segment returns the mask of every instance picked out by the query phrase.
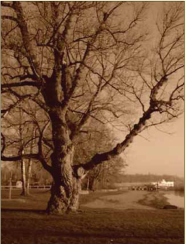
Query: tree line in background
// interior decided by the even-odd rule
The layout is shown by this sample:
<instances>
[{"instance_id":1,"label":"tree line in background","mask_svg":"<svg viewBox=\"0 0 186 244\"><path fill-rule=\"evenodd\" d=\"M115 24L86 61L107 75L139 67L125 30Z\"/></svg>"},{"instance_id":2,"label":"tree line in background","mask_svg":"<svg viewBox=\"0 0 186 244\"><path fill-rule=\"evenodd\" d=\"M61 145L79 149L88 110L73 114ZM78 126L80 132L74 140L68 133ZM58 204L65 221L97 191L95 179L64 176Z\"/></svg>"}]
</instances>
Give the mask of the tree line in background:
<instances>
[{"instance_id":1,"label":"tree line in background","mask_svg":"<svg viewBox=\"0 0 186 244\"><path fill-rule=\"evenodd\" d=\"M174 181L177 186L184 186L184 177L174 176L176 175L172 175L140 174L134 174L120 173L123 169L123 162L120 158L121 163L119 168L118 165L109 172L106 166L105 170L98 168L93 171L90 171L86 178L84 180L82 184L82 190L93 190L111 188L115 188L117 185L117 183L138 183L157 182L163 179L167 181ZM9 185L10 181L10 178L12 178L12 183L15 185L18 180L19 182L22 178L21 173L20 163L15 162L8 166L4 165L1 169L1 185L4 186ZM49 173L46 171L36 162L32 167L32 172L30 180L30 185L52 185L52 179Z\"/></svg>"},{"instance_id":2,"label":"tree line in background","mask_svg":"<svg viewBox=\"0 0 186 244\"><path fill-rule=\"evenodd\" d=\"M162 174L164 175L150 174L126 174L124 175L120 175L118 181L123 183L128 182L126 183L141 182L154 182L161 181L163 179L167 181L173 181L179 183L180 183L184 182L184 178L177 176L172 175L168 175Z\"/></svg>"},{"instance_id":3,"label":"tree line in background","mask_svg":"<svg viewBox=\"0 0 186 244\"><path fill-rule=\"evenodd\" d=\"M4 164L1 170L1 185L9 185L11 179L14 186L18 180L26 183L21 185L23 189L22 194L26 196L29 192L29 185L52 185L52 178L50 174L41 166L39 162L32 162L29 160L24 160L24 164L25 170L22 170L23 165L23 161L12 162L8 165ZM94 123L90 129L90 124L88 132L82 134L76 141L75 162L78 164L84 163L88 160L93 156L95 152L101 152L108 149L115 141L110 129L107 126L103 125L98 130L98 123ZM118 177L127 165L124 159L119 156L113 160L109 161L102 165L99 165L90 171L85 178L82 183L82 189L91 190L99 189L104 188L112 188ZM27 126L23 128L28 132ZM15 143L13 143L11 148L15 147Z\"/></svg>"}]
</instances>

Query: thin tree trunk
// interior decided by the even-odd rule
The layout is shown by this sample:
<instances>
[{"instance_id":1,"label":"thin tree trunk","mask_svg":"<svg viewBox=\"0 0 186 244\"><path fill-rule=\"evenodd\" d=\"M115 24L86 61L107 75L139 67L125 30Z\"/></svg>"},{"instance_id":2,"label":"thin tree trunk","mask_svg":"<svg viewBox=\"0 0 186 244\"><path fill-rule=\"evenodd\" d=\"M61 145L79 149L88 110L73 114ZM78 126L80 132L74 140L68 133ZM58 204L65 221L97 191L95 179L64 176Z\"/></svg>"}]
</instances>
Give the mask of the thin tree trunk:
<instances>
[{"instance_id":1,"label":"thin tree trunk","mask_svg":"<svg viewBox=\"0 0 186 244\"><path fill-rule=\"evenodd\" d=\"M4 175L3 179L4 177L4 182L8 181L7 180L7 173L5 171Z\"/></svg>"},{"instance_id":2,"label":"thin tree trunk","mask_svg":"<svg viewBox=\"0 0 186 244\"><path fill-rule=\"evenodd\" d=\"M32 164L32 159L29 159L28 167L27 176L27 185L26 183L27 194L30 194L29 190L30 188L30 180L31 176Z\"/></svg>"},{"instance_id":3,"label":"thin tree trunk","mask_svg":"<svg viewBox=\"0 0 186 244\"><path fill-rule=\"evenodd\" d=\"M87 192L90 188L90 182L89 177L88 175L87 184Z\"/></svg>"},{"instance_id":4,"label":"thin tree trunk","mask_svg":"<svg viewBox=\"0 0 186 244\"><path fill-rule=\"evenodd\" d=\"M30 180L32 173L31 175L32 167L32 159L29 159L28 165L27 176L27 182L26 186L27 190L27 194L30 194ZM33 153L33 149L36 136L36 127L35 129L33 124L32 132L32 136L33 140L32 139L30 147L30 151L31 155ZM34 110L36 111L35 108Z\"/></svg>"},{"instance_id":5,"label":"thin tree trunk","mask_svg":"<svg viewBox=\"0 0 186 244\"><path fill-rule=\"evenodd\" d=\"M89 180L89 190L94 191L95 189L94 188L96 179L95 179L93 175Z\"/></svg>"},{"instance_id":6,"label":"thin tree trunk","mask_svg":"<svg viewBox=\"0 0 186 244\"><path fill-rule=\"evenodd\" d=\"M21 160L21 168L22 182L22 191L21 195L26 196L27 195L27 191L26 178L26 169L25 160Z\"/></svg>"},{"instance_id":7,"label":"thin tree trunk","mask_svg":"<svg viewBox=\"0 0 186 244\"><path fill-rule=\"evenodd\" d=\"M23 159L21 159L21 169L22 185L22 190L21 194L22 196L26 196L27 195L26 180L26 169L25 160ZM20 145L22 149L22 153L24 153L23 144L24 146L23 132L22 121L23 117L21 107L21 103L20 106L20 124L19 129L20 141Z\"/></svg>"}]
</instances>

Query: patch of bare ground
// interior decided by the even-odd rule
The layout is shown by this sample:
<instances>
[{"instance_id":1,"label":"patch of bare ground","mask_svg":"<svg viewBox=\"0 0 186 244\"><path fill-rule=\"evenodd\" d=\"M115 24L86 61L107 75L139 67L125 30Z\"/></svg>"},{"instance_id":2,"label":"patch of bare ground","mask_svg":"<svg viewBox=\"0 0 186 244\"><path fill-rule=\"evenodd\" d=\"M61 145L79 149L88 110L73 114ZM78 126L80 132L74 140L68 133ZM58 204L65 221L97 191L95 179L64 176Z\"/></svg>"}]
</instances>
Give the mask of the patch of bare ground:
<instances>
[{"instance_id":1,"label":"patch of bare ground","mask_svg":"<svg viewBox=\"0 0 186 244\"><path fill-rule=\"evenodd\" d=\"M144 209L149 210L154 208L152 207L147 205L143 205L138 202L146 196L147 192L143 191L126 191L124 192L119 192L114 194L110 193L105 195L97 195L97 198L85 204L82 204L82 207L92 208L107 209L105 208L114 209L120 209L124 210L129 209Z\"/></svg>"}]
</instances>

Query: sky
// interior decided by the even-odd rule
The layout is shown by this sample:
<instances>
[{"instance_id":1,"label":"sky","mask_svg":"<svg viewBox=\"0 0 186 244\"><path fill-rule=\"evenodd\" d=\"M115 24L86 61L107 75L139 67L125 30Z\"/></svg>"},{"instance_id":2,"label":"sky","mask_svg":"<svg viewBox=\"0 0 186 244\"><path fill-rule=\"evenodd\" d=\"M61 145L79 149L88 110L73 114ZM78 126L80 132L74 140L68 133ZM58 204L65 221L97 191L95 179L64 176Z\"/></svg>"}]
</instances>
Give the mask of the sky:
<instances>
[{"instance_id":1,"label":"sky","mask_svg":"<svg viewBox=\"0 0 186 244\"><path fill-rule=\"evenodd\" d=\"M138 136L136 137L126 153L125 158L128 165L124 173L131 174L149 174L147 173L155 174L163 174L176 175L182 177L184 176L184 117L182 117L168 125L163 125L163 130L172 134L168 134L160 131L154 128L151 128L141 134L143 137Z\"/></svg>"},{"instance_id":2,"label":"sky","mask_svg":"<svg viewBox=\"0 0 186 244\"><path fill-rule=\"evenodd\" d=\"M171 133L171 134L164 133L159 131L155 128L151 128L140 134L144 137L139 136L135 137L133 142L123 155L128 165L125 169L125 173L130 174L149 174L147 173L156 174L166 174L175 175L183 177L184 175L184 115L182 117L173 122L168 125L163 125L162 130ZM157 18L157 16L162 9L162 2L152 2L150 6L148 14L146 18L147 29L150 27L151 33L155 31L155 25ZM121 142L124 138L117 132L117 137Z\"/></svg>"}]
</instances>

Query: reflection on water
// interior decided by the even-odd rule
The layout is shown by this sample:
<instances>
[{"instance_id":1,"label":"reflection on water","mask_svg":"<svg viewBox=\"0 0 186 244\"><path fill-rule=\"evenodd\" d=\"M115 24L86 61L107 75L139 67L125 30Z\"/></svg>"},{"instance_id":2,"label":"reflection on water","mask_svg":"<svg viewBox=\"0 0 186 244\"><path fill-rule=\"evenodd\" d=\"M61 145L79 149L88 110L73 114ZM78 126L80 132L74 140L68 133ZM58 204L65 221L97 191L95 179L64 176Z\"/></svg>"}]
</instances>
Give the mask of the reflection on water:
<instances>
[{"instance_id":1,"label":"reflection on water","mask_svg":"<svg viewBox=\"0 0 186 244\"><path fill-rule=\"evenodd\" d=\"M174 193L177 197L178 196L184 197L184 191L174 191Z\"/></svg>"},{"instance_id":2,"label":"reflection on water","mask_svg":"<svg viewBox=\"0 0 186 244\"><path fill-rule=\"evenodd\" d=\"M184 208L184 192L178 191L169 191L171 192L167 192L165 195L165 197L169 198L168 199L168 202L173 205L176 205L177 207Z\"/></svg>"}]
</instances>

